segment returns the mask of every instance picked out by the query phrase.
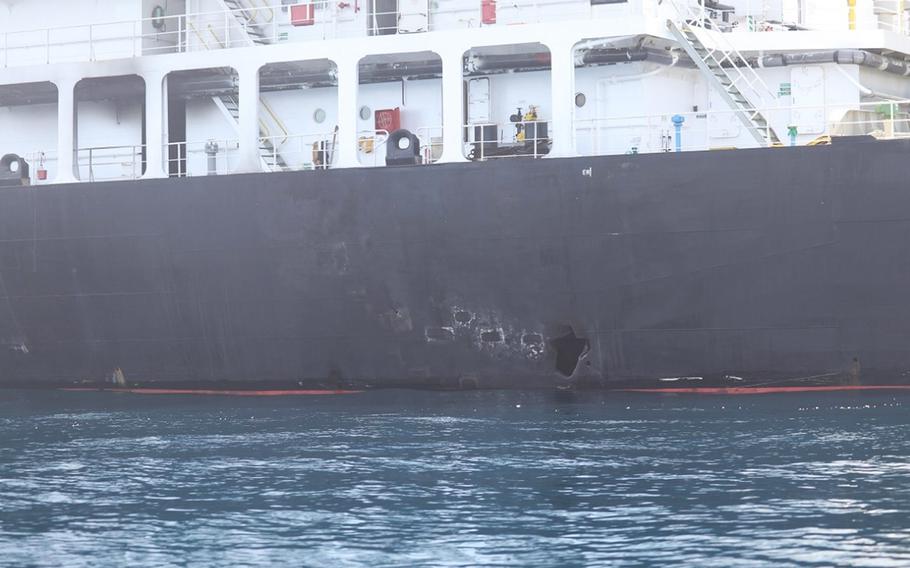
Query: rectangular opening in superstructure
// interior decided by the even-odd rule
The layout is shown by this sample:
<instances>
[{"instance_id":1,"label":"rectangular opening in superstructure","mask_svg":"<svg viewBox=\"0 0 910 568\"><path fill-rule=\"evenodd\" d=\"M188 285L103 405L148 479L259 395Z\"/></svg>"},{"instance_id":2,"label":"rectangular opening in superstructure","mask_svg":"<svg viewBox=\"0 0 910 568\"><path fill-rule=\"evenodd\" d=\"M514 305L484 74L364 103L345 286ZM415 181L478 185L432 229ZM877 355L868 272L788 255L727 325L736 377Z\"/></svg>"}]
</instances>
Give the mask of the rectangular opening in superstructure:
<instances>
[{"instance_id":1,"label":"rectangular opening in superstructure","mask_svg":"<svg viewBox=\"0 0 910 568\"><path fill-rule=\"evenodd\" d=\"M409 53L371 55L361 59L358 70L359 82L357 118L358 132L358 157L361 164L373 166L393 165L397 166L427 164L438 160L442 152L442 60L436 53L428 51Z\"/></svg>"},{"instance_id":2,"label":"rectangular opening in superstructure","mask_svg":"<svg viewBox=\"0 0 910 568\"><path fill-rule=\"evenodd\" d=\"M16 156L15 165L0 174L0 185L33 185L51 183L57 176L57 116L58 94L57 88L52 82L41 82L0 86L0 132L8 134L0 137L0 156Z\"/></svg>"},{"instance_id":3,"label":"rectangular opening in superstructure","mask_svg":"<svg viewBox=\"0 0 910 568\"><path fill-rule=\"evenodd\" d=\"M259 123L260 127L259 151L262 167L267 171L286 171L326 169L332 166L335 160L338 143L338 89L336 64L327 59L312 60L266 64L260 71Z\"/></svg>"},{"instance_id":4,"label":"rectangular opening in superstructure","mask_svg":"<svg viewBox=\"0 0 910 568\"><path fill-rule=\"evenodd\" d=\"M240 115L239 79L236 70L228 67L174 71L167 76L167 115L168 132L165 156L167 163L166 170L171 177L222 175L231 173L236 162L239 142L238 127Z\"/></svg>"}]
</instances>

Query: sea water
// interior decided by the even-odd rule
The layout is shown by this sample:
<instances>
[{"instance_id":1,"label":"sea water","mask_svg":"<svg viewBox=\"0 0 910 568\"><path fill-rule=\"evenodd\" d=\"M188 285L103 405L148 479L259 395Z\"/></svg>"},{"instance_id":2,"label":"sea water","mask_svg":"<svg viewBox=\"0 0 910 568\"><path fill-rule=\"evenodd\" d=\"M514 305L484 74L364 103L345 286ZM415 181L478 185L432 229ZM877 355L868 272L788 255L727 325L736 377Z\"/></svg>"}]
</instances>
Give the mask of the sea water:
<instances>
[{"instance_id":1,"label":"sea water","mask_svg":"<svg viewBox=\"0 0 910 568\"><path fill-rule=\"evenodd\" d=\"M702 397L550 392L374 392L352 395L281 398L161 396L84 393L0 391L0 566L700 566L910 566L910 396L891 393Z\"/></svg>"}]
</instances>

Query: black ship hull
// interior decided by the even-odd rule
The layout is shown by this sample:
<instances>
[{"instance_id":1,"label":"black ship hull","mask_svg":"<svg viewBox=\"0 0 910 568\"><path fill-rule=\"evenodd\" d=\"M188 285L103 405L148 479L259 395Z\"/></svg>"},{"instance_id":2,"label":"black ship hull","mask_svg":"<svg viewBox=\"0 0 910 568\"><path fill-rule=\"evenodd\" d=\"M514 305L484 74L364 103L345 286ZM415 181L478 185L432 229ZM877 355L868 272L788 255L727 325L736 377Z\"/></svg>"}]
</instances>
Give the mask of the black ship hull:
<instances>
[{"instance_id":1,"label":"black ship hull","mask_svg":"<svg viewBox=\"0 0 910 568\"><path fill-rule=\"evenodd\" d=\"M223 389L413 387L442 388L563 387L633 388L910 386L910 143L849 139L824 147L539 160L525 159L403 168L356 169L0 189L0 387L112 386Z\"/></svg>"}]
</instances>

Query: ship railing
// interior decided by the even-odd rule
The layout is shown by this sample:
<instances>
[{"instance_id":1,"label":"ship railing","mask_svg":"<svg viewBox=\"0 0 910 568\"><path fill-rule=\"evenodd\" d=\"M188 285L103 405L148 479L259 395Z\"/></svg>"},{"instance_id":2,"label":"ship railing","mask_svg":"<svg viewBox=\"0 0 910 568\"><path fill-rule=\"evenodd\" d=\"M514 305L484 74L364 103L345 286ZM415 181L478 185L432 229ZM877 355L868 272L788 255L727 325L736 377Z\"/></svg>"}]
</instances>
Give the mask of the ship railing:
<instances>
[{"instance_id":1,"label":"ship railing","mask_svg":"<svg viewBox=\"0 0 910 568\"><path fill-rule=\"evenodd\" d=\"M426 126L417 128L415 133L420 141L420 151L423 164L431 164L436 162L441 158L443 150L443 134L444 130L443 126Z\"/></svg>"},{"instance_id":2,"label":"ship railing","mask_svg":"<svg viewBox=\"0 0 910 568\"><path fill-rule=\"evenodd\" d=\"M375 167L385 165L386 147L390 134L389 130L379 129L373 130L363 130L359 131L357 136L358 142L358 160L361 165L373 166Z\"/></svg>"},{"instance_id":3,"label":"ship railing","mask_svg":"<svg viewBox=\"0 0 910 568\"><path fill-rule=\"evenodd\" d=\"M386 157L388 149L388 141L391 133L383 128L374 130L365 130L358 132L358 152L359 162L363 165L376 167L386 165ZM443 126L420 126L413 131L419 141L420 163L425 164L434 163L440 159L443 147Z\"/></svg>"},{"instance_id":4,"label":"ship railing","mask_svg":"<svg viewBox=\"0 0 910 568\"><path fill-rule=\"evenodd\" d=\"M140 36L136 28L138 24L134 21L113 22L5 32L2 37L2 63L3 67L113 59L138 55Z\"/></svg>"},{"instance_id":5,"label":"ship railing","mask_svg":"<svg viewBox=\"0 0 910 568\"><path fill-rule=\"evenodd\" d=\"M373 12L365 24L357 11L357 3L317 0L310 2L312 18L301 25L292 25L290 13L276 13L272 7L270 17L265 8L253 6L243 8L193 12L135 19L36 28L3 32L0 36L0 64L4 67L84 61L106 60L164 53L172 53L248 46L252 43L272 43L418 33L431 31L500 25L546 22L556 20L589 19L596 14L590 3L561 0L518 0L497 5L495 18L484 17L481 5L432 7L411 13L388 11ZM616 10L630 10L617 5Z\"/></svg>"},{"instance_id":6,"label":"ship railing","mask_svg":"<svg viewBox=\"0 0 910 568\"><path fill-rule=\"evenodd\" d=\"M575 121L575 142L577 154L586 156L682 152L756 147L755 143L736 116L736 111L721 111L666 113L646 115L579 119ZM831 136L873 136L879 139L910 138L910 99L855 103L829 103L824 105L780 107L762 110L778 130L789 135L780 146L801 146L827 143ZM674 117L680 123L678 139Z\"/></svg>"},{"instance_id":7,"label":"ship railing","mask_svg":"<svg viewBox=\"0 0 910 568\"><path fill-rule=\"evenodd\" d=\"M155 54L205 50L217 48L242 47L250 45L250 31L254 29L269 43L274 43L282 37L278 29L277 20L266 25L247 20L244 9L234 9L162 16L161 18L148 18L30 29L4 32L0 37L3 67L26 65L105 60Z\"/></svg>"},{"instance_id":8,"label":"ship railing","mask_svg":"<svg viewBox=\"0 0 910 568\"><path fill-rule=\"evenodd\" d=\"M166 144L164 148L166 166L165 170L170 177L190 177L220 175L226 175L232 173L238 163L239 139L207 139L190 142L174 142Z\"/></svg>"},{"instance_id":9,"label":"ship railing","mask_svg":"<svg viewBox=\"0 0 910 568\"><path fill-rule=\"evenodd\" d=\"M30 185L41 185L53 183L56 177L57 171L57 154L56 150L33 150L19 154L29 165Z\"/></svg>"},{"instance_id":10,"label":"ship railing","mask_svg":"<svg viewBox=\"0 0 910 568\"><path fill-rule=\"evenodd\" d=\"M291 171L321 169L328 169L332 167L335 161L337 145L337 136L336 132L293 134L260 138L260 147L265 168L269 171Z\"/></svg>"},{"instance_id":11,"label":"ship railing","mask_svg":"<svg viewBox=\"0 0 910 568\"><path fill-rule=\"evenodd\" d=\"M492 159L522 157L541 158L549 153L551 142L547 134L549 122L544 120L524 120L526 121L511 122L504 126L498 123L491 122L481 123L473 123L465 125L467 143L466 148L466 157L474 161L484 161Z\"/></svg>"},{"instance_id":12,"label":"ship railing","mask_svg":"<svg viewBox=\"0 0 910 568\"><path fill-rule=\"evenodd\" d=\"M80 180L90 182L138 179L144 172L145 145L132 145L100 146L80 148L76 151L78 176Z\"/></svg>"},{"instance_id":13,"label":"ship railing","mask_svg":"<svg viewBox=\"0 0 910 568\"><path fill-rule=\"evenodd\" d=\"M832 6L823 8L831 14L818 22L804 21L792 0L750 0L740 1L736 9L722 8L703 0L666 0L666 4L678 6L688 19L688 23L720 31L755 32L801 30L822 30L877 29L904 35L910 34L910 3L906 0L873 0L863 5L859 1L851 16L851 9L847 2L832 2Z\"/></svg>"}]
</instances>

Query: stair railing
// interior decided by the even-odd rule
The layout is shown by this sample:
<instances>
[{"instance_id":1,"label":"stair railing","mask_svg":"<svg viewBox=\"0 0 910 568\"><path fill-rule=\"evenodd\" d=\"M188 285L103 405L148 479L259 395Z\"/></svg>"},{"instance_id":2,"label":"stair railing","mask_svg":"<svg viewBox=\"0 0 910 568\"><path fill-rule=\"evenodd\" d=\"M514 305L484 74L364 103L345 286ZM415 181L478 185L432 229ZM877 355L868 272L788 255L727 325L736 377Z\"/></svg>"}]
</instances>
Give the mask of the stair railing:
<instances>
[{"instance_id":1,"label":"stair railing","mask_svg":"<svg viewBox=\"0 0 910 568\"><path fill-rule=\"evenodd\" d=\"M275 25L276 21L274 9L264 0L261 6L256 3L252 6L243 2L242 0L236 0L236 4L239 8L231 9L225 2L226 15L230 15L234 20L242 29L246 37L252 41L250 31L256 29L261 31L268 25L271 29L268 33L270 34L269 41L273 41L277 37ZM261 16L259 12L265 12L266 16Z\"/></svg>"},{"instance_id":2,"label":"stair railing","mask_svg":"<svg viewBox=\"0 0 910 568\"><path fill-rule=\"evenodd\" d=\"M254 14L253 17L253 21L259 17L259 11L265 11L267 15L267 19L264 19L263 24L267 24L273 22L275 18L275 14L274 9L270 6L266 0L260 0L262 5L260 6L258 1L250 0L251 8ZM238 0L238 3L243 4L242 0Z\"/></svg>"},{"instance_id":3,"label":"stair railing","mask_svg":"<svg viewBox=\"0 0 910 568\"><path fill-rule=\"evenodd\" d=\"M745 57L728 41L723 32L714 29L705 6L705 0L697 0L696 7L686 0L666 0L668 4L674 8L679 19L678 25L689 27L707 49L707 57L728 71L732 68L737 77L733 79L734 86L742 80L760 98L763 103L774 103L777 99L772 90L757 73ZM741 69L746 67L750 72L747 76ZM703 36L708 36L709 42L703 41ZM701 30L706 30L709 34L704 34Z\"/></svg>"},{"instance_id":4,"label":"stair railing","mask_svg":"<svg viewBox=\"0 0 910 568\"><path fill-rule=\"evenodd\" d=\"M760 117L765 119L765 138L769 144L775 140L770 123L758 109L778 106L779 101L774 93L743 55L728 40L723 32L715 29L705 6L705 0L697 0L696 6L687 0L665 0L674 11L677 18L676 23L683 32L687 31L695 36L704 49L703 62L712 63L719 67L731 82L725 89L734 88L745 96L750 108L741 109L747 113L751 122Z\"/></svg>"},{"instance_id":5,"label":"stair railing","mask_svg":"<svg viewBox=\"0 0 910 568\"><path fill-rule=\"evenodd\" d=\"M290 134L286 126L271 106L267 102L264 98L260 97L260 103L266 111L280 131L281 135L283 138L281 145L287 142Z\"/></svg>"}]
</instances>

